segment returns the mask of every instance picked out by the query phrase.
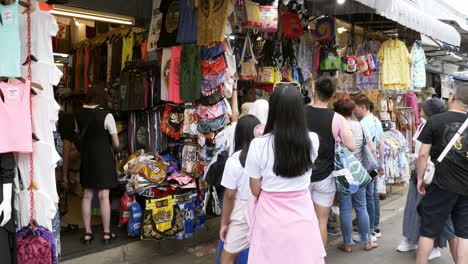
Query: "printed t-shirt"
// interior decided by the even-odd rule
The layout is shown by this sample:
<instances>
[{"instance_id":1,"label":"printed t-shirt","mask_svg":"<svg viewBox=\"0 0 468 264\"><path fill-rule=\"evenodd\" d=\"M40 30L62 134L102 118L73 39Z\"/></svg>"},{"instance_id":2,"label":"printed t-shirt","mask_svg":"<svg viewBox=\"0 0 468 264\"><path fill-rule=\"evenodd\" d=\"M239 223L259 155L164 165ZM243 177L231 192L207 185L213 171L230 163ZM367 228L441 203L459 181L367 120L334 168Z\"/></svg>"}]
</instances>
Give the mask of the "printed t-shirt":
<instances>
[{"instance_id":1,"label":"printed t-shirt","mask_svg":"<svg viewBox=\"0 0 468 264\"><path fill-rule=\"evenodd\" d=\"M235 153L227 160L222 178L221 185L229 189L233 190L237 190L236 199L244 200L248 200L250 198L251 194L249 182L249 175L244 174L244 170L239 159L241 151Z\"/></svg>"},{"instance_id":2,"label":"printed t-shirt","mask_svg":"<svg viewBox=\"0 0 468 264\"><path fill-rule=\"evenodd\" d=\"M304 190L310 187L312 170L311 169L302 175L292 178L280 177L273 171L274 161L274 151L273 147L274 143L274 136L267 134L267 135L253 139L250 146L244 171L249 177L256 179L261 179L261 186L262 190L270 192L288 192ZM319 140L317 134L310 132L309 135L312 147L311 152L311 160L314 162L318 154L319 144Z\"/></svg>"},{"instance_id":3,"label":"printed t-shirt","mask_svg":"<svg viewBox=\"0 0 468 264\"><path fill-rule=\"evenodd\" d=\"M183 102L180 98L180 73L181 67L180 69L181 55L181 46L173 46L172 49L170 65L169 83L168 94L168 101L170 101L176 103L183 103Z\"/></svg>"},{"instance_id":4,"label":"printed t-shirt","mask_svg":"<svg viewBox=\"0 0 468 264\"><path fill-rule=\"evenodd\" d=\"M1 20L0 29L0 37L1 41L0 48L0 56L1 60L0 67L0 76L9 77L20 77L20 45L21 47L19 28L19 24L18 1L16 1L9 5L0 5L0 16Z\"/></svg>"},{"instance_id":5,"label":"printed t-shirt","mask_svg":"<svg viewBox=\"0 0 468 264\"><path fill-rule=\"evenodd\" d=\"M197 29L198 9L196 9L194 4L195 0L180 0L180 18L178 34L177 38L177 42L181 44L188 43L197 43Z\"/></svg>"},{"instance_id":6,"label":"printed t-shirt","mask_svg":"<svg viewBox=\"0 0 468 264\"><path fill-rule=\"evenodd\" d=\"M168 101L169 97L168 93L169 87L169 78L171 62L172 50L172 48L164 48L162 51L161 73L161 100L164 101Z\"/></svg>"},{"instance_id":7,"label":"printed t-shirt","mask_svg":"<svg viewBox=\"0 0 468 264\"><path fill-rule=\"evenodd\" d=\"M180 6L178 0L166 0L161 2L160 10L163 14L162 21L162 25L160 34L157 46L160 48L171 47L177 45L176 41L178 32L180 15Z\"/></svg>"},{"instance_id":8,"label":"printed t-shirt","mask_svg":"<svg viewBox=\"0 0 468 264\"><path fill-rule=\"evenodd\" d=\"M442 162L436 166L433 185L435 184L442 189L462 195L468 196L468 129L466 129L448 153ZM427 122L418 139L424 144L432 144L430 155L433 162L435 162L450 141L468 117L468 115L464 113L453 112L449 111L441 114L433 115Z\"/></svg>"}]
</instances>

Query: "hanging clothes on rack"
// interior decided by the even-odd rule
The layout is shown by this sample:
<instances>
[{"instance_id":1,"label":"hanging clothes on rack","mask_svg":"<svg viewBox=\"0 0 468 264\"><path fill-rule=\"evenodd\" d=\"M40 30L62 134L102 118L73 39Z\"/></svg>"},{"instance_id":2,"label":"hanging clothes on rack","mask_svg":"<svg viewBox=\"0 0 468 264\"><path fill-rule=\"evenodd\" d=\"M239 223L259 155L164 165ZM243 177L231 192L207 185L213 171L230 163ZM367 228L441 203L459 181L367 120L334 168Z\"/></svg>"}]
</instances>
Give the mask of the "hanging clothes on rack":
<instances>
[{"instance_id":1,"label":"hanging clothes on rack","mask_svg":"<svg viewBox=\"0 0 468 264\"><path fill-rule=\"evenodd\" d=\"M412 62L411 57L405 45L405 43L398 39L389 39L382 44L380 49L378 53L378 59L381 63L380 62L380 66L381 85L383 89L390 90L402 90L407 89L411 86L410 75L410 69L409 64Z\"/></svg>"}]
</instances>

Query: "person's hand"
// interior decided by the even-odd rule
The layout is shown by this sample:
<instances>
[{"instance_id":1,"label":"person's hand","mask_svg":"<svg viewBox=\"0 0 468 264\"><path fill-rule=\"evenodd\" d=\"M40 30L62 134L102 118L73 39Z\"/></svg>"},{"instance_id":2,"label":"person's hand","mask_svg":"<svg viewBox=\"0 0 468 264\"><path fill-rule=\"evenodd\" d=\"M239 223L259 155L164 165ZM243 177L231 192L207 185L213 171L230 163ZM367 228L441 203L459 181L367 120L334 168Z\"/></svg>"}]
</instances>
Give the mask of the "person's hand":
<instances>
[{"instance_id":1,"label":"person's hand","mask_svg":"<svg viewBox=\"0 0 468 264\"><path fill-rule=\"evenodd\" d=\"M425 195L426 194L427 184L425 184L423 180L419 179L418 178L417 187L418 192L422 195Z\"/></svg>"},{"instance_id":2,"label":"person's hand","mask_svg":"<svg viewBox=\"0 0 468 264\"><path fill-rule=\"evenodd\" d=\"M224 243L225 243L225 239L228 231L229 226L227 225L221 225L220 232L220 240Z\"/></svg>"}]
</instances>

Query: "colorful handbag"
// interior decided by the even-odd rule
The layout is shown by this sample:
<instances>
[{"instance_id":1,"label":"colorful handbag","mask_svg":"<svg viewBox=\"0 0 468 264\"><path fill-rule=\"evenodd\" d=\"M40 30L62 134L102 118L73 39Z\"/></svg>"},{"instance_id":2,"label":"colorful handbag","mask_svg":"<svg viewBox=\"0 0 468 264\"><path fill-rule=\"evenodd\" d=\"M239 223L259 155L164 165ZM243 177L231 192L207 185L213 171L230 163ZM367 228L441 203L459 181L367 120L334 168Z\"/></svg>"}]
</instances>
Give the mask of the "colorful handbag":
<instances>
[{"instance_id":1,"label":"colorful handbag","mask_svg":"<svg viewBox=\"0 0 468 264\"><path fill-rule=\"evenodd\" d=\"M357 57L355 56L347 56L346 59L346 72L350 74L354 73L356 72L358 67L357 62Z\"/></svg>"},{"instance_id":2,"label":"colorful handbag","mask_svg":"<svg viewBox=\"0 0 468 264\"><path fill-rule=\"evenodd\" d=\"M280 72L277 68L270 66L265 66L267 67L262 67L259 76L259 83L264 84L274 84L281 81L281 76Z\"/></svg>"},{"instance_id":3,"label":"colorful handbag","mask_svg":"<svg viewBox=\"0 0 468 264\"><path fill-rule=\"evenodd\" d=\"M304 33L304 30L300 19L298 14L296 13L284 13L282 16L282 26L283 34L284 38L293 39L297 39L301 37Z\"/></svg>"},{"instance_id":4,"label":"colorful handbag","mask_svg":"<svg viewBox=\"0 0 468 264\"><path fill-rule=\"evenodd\" d=\"M240 64L241 72L239 77L242 79L252 79L256 77L257 76L257 72L256 67L257 61L255 58L255 54L254 54L252 45L250 39L250 37L246 37L243 48L242 55L240 60ZM245 57L247 48L248 50L249 48L252 58L247 61L245 61Z\"/></svg>"},{"instance_id":5,"label":"colorful handbag","mask_svg":"<svg viewBox=\"0 0 468 264\"><path fill-rule=\"evenodd\" d=\"M357 57L357 62L359 69L360 72L366 72L368 70L367 57L364 55Z\"/></svg>"},{"instance_id":6,"label":"colorful handbag","mask_svg":"<svg viewBox=\"0 0 468 264\"><path fill-rule=\"evenodd\" d=\"M335 168L332 174L335 178L337 190L342 193L349 195L356 193L367 186L371 182L372 178L362 164L346 146L342 143L343 133L342 122L337 122L336 114L333 120L334 126L337 130L335 141L335 153L334 164Z\"/></svg>"},{"instance_id":7,"label":"colorful handbag","mask_svg":"<svg viewBox=\"0 0 468 264\"><path fill-rule=\"evenodd\" d=\"M261 27L258 31L265 32L276 32L278 29L278 8L277 8L273 6L260 6L259 9L260 9Z\"/></svg>"},{"instance_id":8,"label":"colorful handbag","mask_svg":"<svg viewBox=\"0 0 468 264\"><path fill-rule=\"evenodd\" d=\"M333 72L339 70L341 67L341 60L335 48L324 48L322 47L320 51L320 66L319 68L321 72Z\"/></svg>"},{"instance_id":9,"label":"colorful handbag","mask_svg":"<svg viewBox=\"0 0 468 264\"><path fill-rule=\"evenodd\" d=\"M316 41L322 42L326 42L333 41L335 38L335 19L332 17L324 17L326 18L317 19L316 28L314 32L314 36Z\"/></svg>"},{"instance_id":10,"label":"colorful handbag","mask_svg":"<svg viewBox=\"0 0 468 264\"><path fill-rule=\"evenodd\" d=\"M255 30L260 30L262 26L261 19L259 4L251 1L246 0L244 4L244 9L243 20L241 24L242 28L250 29Z\"/></svg>"}]
</instances>

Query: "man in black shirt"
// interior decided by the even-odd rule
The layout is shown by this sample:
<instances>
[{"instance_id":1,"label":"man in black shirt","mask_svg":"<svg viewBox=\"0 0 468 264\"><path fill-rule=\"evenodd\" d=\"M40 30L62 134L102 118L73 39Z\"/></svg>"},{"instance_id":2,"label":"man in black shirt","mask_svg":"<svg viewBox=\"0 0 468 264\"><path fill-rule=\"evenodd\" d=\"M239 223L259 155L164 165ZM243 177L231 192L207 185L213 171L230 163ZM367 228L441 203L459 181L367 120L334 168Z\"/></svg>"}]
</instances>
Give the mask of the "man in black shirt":
<instances>
[{"instance_id":1,"label":"man in black shirt","mask_svg":"<svg viewBox=\"0 0 468 264\"><path fill-rule=\"evenodd\" d=\"M318 154L311 177L311 181L310 190L316 214L319 222L321 234L324 246L327 247L327 230L328 218L336 193L335 178L331 175L334 169L334 159L335 151L334 146L338 128L338 124L342 124L343 137L342 142L352 151L356 150L353 133L345 118L331 110L327 108L335 92L335 83L330 77L324 76L318 79L315 86L314 97L314 105L306 107L306 118L308 129L312 132L317 133L320 143Z\"/></svg>"},{"instance_id":2,"label":"man in black shirt","mask_svg":"<svg viewBox=\"0 0 468 264\"><path fill-rule=\"evenodd\" d=\"M439 237L450 215L452 216L455 229L455 233L458 238L457 249L452 249L452 254L456 263L468 263L468 136L468 130L465 130L441 163L436 165L433 183L427 187L424 183L423 178L429 155L434 163L468 117L468 85L458 85L449 99L449 111L444 113L432 116L427 123L420 135L419 139L423 144L420 151L418 162L418 190L424 197L419 208L421 216L421 236L418 247L417 264L426 264L434 243L434 239Z\"/></svg>"}]
</instances>

